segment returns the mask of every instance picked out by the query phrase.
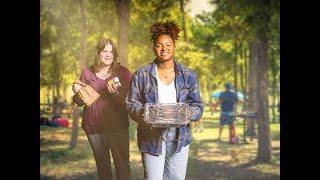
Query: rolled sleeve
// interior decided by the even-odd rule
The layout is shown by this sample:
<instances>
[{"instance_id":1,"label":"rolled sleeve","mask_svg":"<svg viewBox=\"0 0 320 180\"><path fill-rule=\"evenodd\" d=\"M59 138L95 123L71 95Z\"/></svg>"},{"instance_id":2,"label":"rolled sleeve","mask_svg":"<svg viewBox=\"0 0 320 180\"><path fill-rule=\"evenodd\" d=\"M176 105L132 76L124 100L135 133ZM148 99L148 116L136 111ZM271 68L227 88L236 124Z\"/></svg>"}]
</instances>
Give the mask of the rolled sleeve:
<instances>
[{"instance_id":1,"label":"rolled sleeve","mask_svg":"<svg viewBox=\"0 0 320 180\"><path fill-rule=\"evenodd\" d=\"M199 86L198 80L196 75L195 74L190 78L191 84L190 82L191 86L187 97L187 103L189 104L192 115L190 119L192 121L196 121L200 119L202 115L203 111L203 104L201 100Z\"/></svg>"},{"instance_id":2,"label":"rolled sleeve","mask_svg":"<svg viewBox=\"0 0 320 180\"><path fill-rule=\"evenodd\" d=\"M126 99L126 101L127 109L129 113L131 118L135 121L139 123L143 120L144 106L143 108L142 97L140 92L139 83L139 76L137 72L132 77L129 89Z\"/></svg>"}]
</instances>

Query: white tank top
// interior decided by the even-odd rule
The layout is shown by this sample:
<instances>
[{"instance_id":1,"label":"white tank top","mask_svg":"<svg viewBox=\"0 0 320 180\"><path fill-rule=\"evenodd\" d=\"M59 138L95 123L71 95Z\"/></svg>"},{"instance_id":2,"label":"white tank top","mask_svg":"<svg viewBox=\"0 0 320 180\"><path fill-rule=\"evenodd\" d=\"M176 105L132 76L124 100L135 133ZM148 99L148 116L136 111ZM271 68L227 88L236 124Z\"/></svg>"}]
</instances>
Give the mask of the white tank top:
<instances>
[{"instance_id":1,"label":"white tank top","mask_svg":"<svg viewBox=\"0 0 320 180\"><path fill-rule=\"evenodd\" d=\"M176 103L176 92L174 79L169 85L164 84L161 80L160 80L157 68L157 65L155 69L156 70L156 74L158 87L158 103ZM174 127L169 127L171 128L167 128L163 131L162 132L162 139L165 141L172 141L177 140L176 133L176 128Z\"/></svg>"},{"instance_id":2,"label":"white tank top","mask_svg":"<svg viewBox=\"0 0 320 180\"><path fill-rule=\"evenodd\" d=\"M155 69L156 70L156 74L158 87L158 103L176 103L176 92L174 80L168 85L165 84L160 80L157 68L157 65Z\"/></svg>"}]
</instances>

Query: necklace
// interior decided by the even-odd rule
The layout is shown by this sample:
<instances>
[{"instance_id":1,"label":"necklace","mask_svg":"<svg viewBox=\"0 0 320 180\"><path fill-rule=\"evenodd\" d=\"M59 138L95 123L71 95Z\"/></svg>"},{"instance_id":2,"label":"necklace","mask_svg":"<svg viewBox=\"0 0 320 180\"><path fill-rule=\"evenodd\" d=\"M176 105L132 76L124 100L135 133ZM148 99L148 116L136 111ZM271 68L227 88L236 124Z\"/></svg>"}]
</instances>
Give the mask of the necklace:
<instances>
[{"instance_id":1,"label":"necklace","mask_svg":"<svg viewBox=\"0 0 320 180\"><path fill-rule=\"evenodd\" d=\"M174 75L171 73L175 71L171 70L165 73L164 72L160 70L159 73L160 75L166 79L169 77L172 77Z\"/></svg>"}]
</instances>

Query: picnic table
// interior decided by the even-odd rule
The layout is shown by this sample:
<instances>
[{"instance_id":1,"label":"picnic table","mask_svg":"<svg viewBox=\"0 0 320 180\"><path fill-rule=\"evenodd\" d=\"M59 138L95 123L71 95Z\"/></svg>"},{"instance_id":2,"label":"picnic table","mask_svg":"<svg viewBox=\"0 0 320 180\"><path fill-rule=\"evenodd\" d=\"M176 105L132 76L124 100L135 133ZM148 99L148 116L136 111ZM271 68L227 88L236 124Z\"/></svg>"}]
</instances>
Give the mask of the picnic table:
<instances>
[{"instance_id":1,"label":"picnic table","mask_svg":"<svg viewBox=\"0 0 320 180\"><path fill-rule=\"evenodd\" d=\"M242 111L244 112L230 114L232 115L230 116L242 118L243 120L243 142L246 143L247 143L246 136L246 120L249 120L250 122L250 129L253 133L254 129L254 125L253 120L255 120L257 116L256 113L257 112L250 112ZM250 135L250 141L252 141L253 135Z\"/></svg>"}]
</instances>

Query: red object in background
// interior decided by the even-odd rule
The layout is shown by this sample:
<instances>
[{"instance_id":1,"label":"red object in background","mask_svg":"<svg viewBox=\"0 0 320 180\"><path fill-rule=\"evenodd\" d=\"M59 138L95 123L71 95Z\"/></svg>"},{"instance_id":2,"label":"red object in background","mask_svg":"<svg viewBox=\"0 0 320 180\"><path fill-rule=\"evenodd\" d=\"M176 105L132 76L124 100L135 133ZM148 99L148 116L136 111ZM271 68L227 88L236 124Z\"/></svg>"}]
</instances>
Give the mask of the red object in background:
<instances>
[{"instance_id":1,"label":"red object in background","mask_svg":"<svg viewBox=\"0 0 320 180\"><path fill-rule=\"evenodd\" d=\"M230 134L229 139L230 137L230 143L233 144L238 144L239 143L239 139L236 135L235 125L234 127L234 125L230 125L229 128Z\"/></svg>"},{"instance_id":2,"label":"red object in background","mask_svg":"<svg viewBox=\"0 0 320 180\"><path fill-rule=\"evenodd\" d=\"M55 121L59 124L59 126L67 128L69 125L68 119L64 118L59 118Z\"/></svg>"}]
</instances>

